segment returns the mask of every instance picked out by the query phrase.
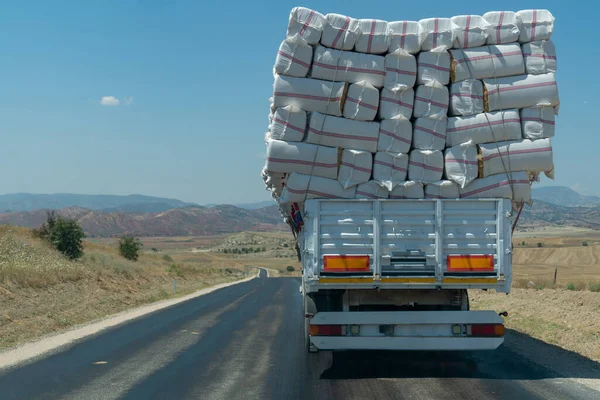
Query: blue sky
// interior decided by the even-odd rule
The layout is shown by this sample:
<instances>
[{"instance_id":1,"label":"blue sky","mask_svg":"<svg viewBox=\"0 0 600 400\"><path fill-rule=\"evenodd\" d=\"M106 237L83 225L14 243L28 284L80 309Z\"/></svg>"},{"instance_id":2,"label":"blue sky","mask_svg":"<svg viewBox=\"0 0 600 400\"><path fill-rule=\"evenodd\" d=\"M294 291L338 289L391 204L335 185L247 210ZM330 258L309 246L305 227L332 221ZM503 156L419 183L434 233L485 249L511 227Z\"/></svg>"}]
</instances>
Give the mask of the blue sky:
<instances>
[{"instance_id":1,"label":"blue sky","mask_svg":"<svg viewBox=\"0 0 600 400\"><path fill-rule=\"evenodd\" d=\"M354 0L290 2L285 0L244 2L174 0L36 1L3 1L0 10L0 193L28 192L32 193L141 194L171 197L199 203L242 203L270 199L259 177L264 155L264 133L267 127L268 99L272 92L272 67L279 43L284 38L290 9L298 5L357 17L396 20L484 13L491 10L489 3L478 1L358 1ZM600 134L597 123L599 102L593 100L600 92L600 79L593 77L600 67L600 52L594 50L599 36L596 20L600 5L588 1L584 10L567 1L504 1L498 4L507 10L549 8L556 18L554 40L558 55L558 79L561 105L556 137L553 141L556 172L555 184L569 186L587 194L600 195L598 159L600 148Z\"/></svg>"}]
</instances>

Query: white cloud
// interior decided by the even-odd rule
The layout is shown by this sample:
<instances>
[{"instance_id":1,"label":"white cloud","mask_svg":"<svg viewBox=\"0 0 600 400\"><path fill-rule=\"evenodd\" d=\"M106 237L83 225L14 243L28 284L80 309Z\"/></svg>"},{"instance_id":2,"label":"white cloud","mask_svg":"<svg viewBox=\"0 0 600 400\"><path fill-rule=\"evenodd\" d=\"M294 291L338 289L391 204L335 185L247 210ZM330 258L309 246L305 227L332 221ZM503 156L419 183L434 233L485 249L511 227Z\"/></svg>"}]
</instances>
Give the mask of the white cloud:
<instances>
[{"instance_id":1,"label":"white cloud","mask_svg":"<svg viewBox=\"0 0 600 400\"><path fill-rule=\"evenodd\" d=\"M125 97L124 98L124 103L125 105L129 105L133 104L134 100L134 97L132 96L127 96Z\"/></svg>"},{"instance_id":2,"label":"white cloud","mask_svg":"<svg viewBox=\"0 0 600 400\"><path fill-rule=\"evenodd\" d=\"M104 106L118 106L120 103L119 99L113 96L103 96L101 99L100 104Z\"/></svg>"}]
</instances>

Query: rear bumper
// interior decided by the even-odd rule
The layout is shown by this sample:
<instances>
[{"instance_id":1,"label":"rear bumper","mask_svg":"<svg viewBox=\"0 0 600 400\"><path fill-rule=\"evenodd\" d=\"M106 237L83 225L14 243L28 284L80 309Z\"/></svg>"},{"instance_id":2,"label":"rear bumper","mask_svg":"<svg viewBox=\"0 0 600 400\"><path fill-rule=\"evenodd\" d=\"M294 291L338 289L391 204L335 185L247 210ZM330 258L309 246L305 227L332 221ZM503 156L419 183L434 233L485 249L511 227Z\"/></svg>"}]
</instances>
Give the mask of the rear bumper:
<instances>
[{"instance_id":1,"label":"rear bumper","mask_svg":"<svg viewBox=\"0 0 600 400\"><path fill-rule=\"evenodd\" d=\"M439 337L311 337L311 342L318 350L420 350L453 351L488 350L493 350L500 346L504 341L504 337L492 338Z\"/></svg>"},{"instance_id":2,"label":"rear bumper","mask_svg":"<svg viewBox=\"0 0 600 400\"><path fill-rule=\"evenodd\" d=\"M395 312L319 312L310 321L310 325L340 325L344 328L342 336L311 336L310 341L318 350L493 350L500 346L504 340L503 336L476 337L469 334L471 326L485 324L502 325L504 321L498 314L493 311L399 311ZM349 334L345 328L357 324L360 328L356 335ZM382 325L394 327L389 336L383 334L380 329ZM453 334L453 327L460 327L458 334Z\"/></svg>"}]
</instances>

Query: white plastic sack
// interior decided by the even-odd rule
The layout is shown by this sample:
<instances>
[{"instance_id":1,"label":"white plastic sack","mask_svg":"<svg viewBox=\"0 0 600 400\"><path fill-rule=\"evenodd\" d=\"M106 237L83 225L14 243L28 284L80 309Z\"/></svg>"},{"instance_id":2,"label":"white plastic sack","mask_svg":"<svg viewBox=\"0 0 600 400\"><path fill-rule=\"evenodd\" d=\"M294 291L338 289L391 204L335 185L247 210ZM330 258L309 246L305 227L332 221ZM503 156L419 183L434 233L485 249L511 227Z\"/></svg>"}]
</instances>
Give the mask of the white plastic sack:
<instances>
[{"instance_id":1,"label":"white plastic sack","mask_svg":"<svg viewBox=\"0 0 600 400\"><path fill-rule=\"evenodd\" d=\"M351 149L368 151L372 153L376 152L380 125L378 122L372 122L358 121L324 115L319 113L312 113L309 120L309 127L306 141L310 143L319 144L325 146L338 147Z\"/></svg>"},{"instance_id":2,"label":"white plastic sack","mask_svg":"<svg viewBox=\"0 0 600 400\"><path fill-rule=\"evenodd\" d=\"M480 114L484 112L484 93L482 81L471 79L470 79L452 84L450 88L450 113L454 116L460 115L464 116Z\"/></svg>"},{"instance_id":3,"label":"white plastic sack","mask_svg":"<svg viewBox=\"0 0 600 400\"><path fill-rule=\"evenodd\" d=\"M408 153L411 148L413 130L411 121L403 117L395 117L397 118L382 120L380 123L380 129L377 150L378 152L401 153Z\"/></svg>"},{"instance_id":4,"label":"white plastic sack","mask_svg":"<svg viewBox=\"0 0 600 400\"><path fill-rule=\"evenodd\" d=\"M372 172L373 157L370 152L353 150L343 150L338 175L338 180L342 185L344 189L346 189L359 184L368 182L370 180Z\"/></svg>"},{"instance_id":5,"label":"white plastic sack","mask_svg":"<svg viewBox=\"0 0 600 400\"><path fill-rule=\"evenodd\" d=\"M274 69L277 74L286 75L297 77L306 77L311 65L313 54L313 48L302 38L298 35L293 36L293 37L285 39L280 45L276 59Z\"/></svg>"},{"instance_id":6,"label":"white plastic sack","mask_svg":"<svg viewBox=\"0 0 600 400\"><path fill-rule=\"evenodd\" d=\"M422 27L424 38L421 47L421 51L429 51L440 46L444 46L447 48L452 48L455 40L458 28L449 18L431 18L419 20L419 23Z\"/></svg>"},{"instance_id":7,"label":"white plastic sack","mask_svg":"<svg viewBox=\"0 0 600 400\"><path fill-rule=\"evenodd\" d=\"M448 110L449 96L447 87L432 81L424 85L418 86L416 91L414 103L413 116L417 118L424 118L422 117L442 119L446 118Z\"/></svg>"},{"instance_id":8,"label":"white plastic sack","mask_svg":"<svg viewBox=\"0 0 600 400\"><path fill-rule=\"evenodd\" d=\"M344 190L338 181L334 179L330 179L317 176L312 176L294 173L289 176L281 197L280 203L302 202L308 199L321 198L342 198L351 199L355 197L356 186Z\"/></svg>"},{"instance_id":9,"label":"white plastic sack","mask_svg":"<svg viewBox=\"0 0 600 400\"><path fill-rule=\"evenodd\" d=\"M344 51L327 48L322 46L317 46L314 52L313 64L310 77L328 81L337 81L355 83L362 81L367 81L372 85L379 88L383 86L385 75L385 58L382 56Z\"/></svg>"},{"instance_id":10,"label":"white plastic sack","mask_svg":"<svg viewBox=\"0 0 600 400\"><path fill-rule=\"evenodd\" d=\"M321 40L322 45L330 48L344 50L352 50L355 45L359 32L358 20L345 16L337 14L327 14L322 33Z\"/></svg>"},{"instance_id":11,"label":"white plastic sack","mask_svg":"<svg viewBox=\"0 0 600 400\"><path fill-rule=\"evenodd\" d=\"M494 175L484 178L480 178L476 179L464 188L460 190L460 198L501 198L512 199L513 201L531 203L531 187L528 174L525 172L516 172L509 175L505 174Z\"/></svg>"},{"instance_id":12,"label":"white plastic sack","mask_svg":"<svg viewBox=\"0 0 600 400\"><path fill-rule=\"evenodd\" d=\"M555 47L552 41L548 40L540 41L522 44L522 48L523 55L525 62L525 70L527 74L539 75L540 74L553 73L557 71L557 60Z\"/></svg>"},{"instance_id":13,"label":"white plastic sack","mask_svg":"<svg viewBox=\"0 0 600 400\"><path fill-rule=\"evenodd\" d=\"M302 37L311 45L315 45L319 43L325 22L325 18L322 14L310 9L302 7L294 7L291 11L288 24L287 33L287 37L292 37L299 34Z\"/></svg>"},{"instance_id":14,"label":"white plastic sack","mask_svg":"<svg viewBox=\"0 0 600 400\"><path fill-rule=\"evenodd\" d=\"M269 171L263 168L263 170L261 174L266 187L271 193L274 198L278 199L282 194L283 188L284 188L289 174Z\"/></svg>"},{"instance_id":15,"label":"white plastic sack","mask_svg":"<svg viewBox=\"0 0 600 400\"><path fill-rule=\"evenodd\" d=\"M554 136L555 132L555 118L554 109L551 107L537 107L535 108L526 108L521 110L521 122L523 138L534 140L544 138L550 138Z\"/></svg>"},{"instance_id":16,"label":"white plastic sack","mask_svg":"<svg viewBox=\"0 0 600 400\"><path fill-rule=\"evenodd\" d=\"M354 48L355 51L363 53L376 54L381 54L387 52L390 44L390 36L388 26L388 22L380 20L370 19L361 19L358 21L359 31L359 35L356 41Z\"/></svg>"},{"instance_id":17,"label":"white plastic sack","mask_svg":"<svg viewBox=\"0 0 600 400\"><path fill-rule=\"evenodd\" d=\"M491 27L489 23L482 17L477 15L463 15L459 16L451 17L452 22L458 27L455 44L455 48L466 48L482 46L485 44Z\"/></svg>"},{"instance_id":18,"label":"white plastic sack","mask_svg":"<svg viewBox=\"0 0 600 400\"><path fill-rule=\"evenodd\" d=\"M297 142L301 142L304 137L307 125L307 116L306 112L295 106L290 105L281 108L277 108L272 116L269 128L269 138L279 140Z\"/></svg>"},{"instance_id":19,"label":"white plastic sack","mask_svg":"<svg viewBox=\"0 0 600 400\"><path fill-rule=\"evenodd\" d=\"M450 68L451 62L450 55L445 48L437 48L431 51L423 52L419 53L417 60L418 68L417 82L419 85L423 85L430 81L436 81L444 85L448 85L450 78Z\"/></svg>"},{"instance_id":20,"label":"white plastic sack","mask_svg":"<svg viewBox=\"0 0 600 400\"><path fill-rule=\"evenodd\" d=\"M430 183L425 186L425 198L434 199L458 199L460 196L459 186L454 182L447 180L441 180L436 182Z\"/></svg>"},{"instance_id":21,"label":"white plastic sack","mask_svg":"<svg viewBox=\"0 0 600 400\"><path fill-rule=\"evenodd\" d=\"M374 121L378 111L380 94L378 90L366 81L362 81L354 84L349 85L343 111L343 115L345 118L364 121Z\"/></svg>"},{"instance_id":22,"label":"white plastic sack","mask_svg":"<svg viewBox=\"0 0 600 400\"><path fill-rule=\"evenodd\" d=\"M391 37L390 44L388 51L391 53L401 49L411 54L417 54L421 49L421 45L424 37L421 25L416 21L396 21L394 22L389 22L388 25Z\"/></svg>"},{"instance_id":23,"label":"white plastic sack","mask_svg":"<svg viewBox=\"0 0 600 400\"><path fill-rule=\"evenodd\" d=\"M554 25L554 16L547 10L542 9L540 10L523 10L516 13L520 31L519 41L522 43L544 40L549 40L553 32Z\"/></svg>"},{"instance_id":24,"label":"white plastic sack","mask_svg":"<svg viewBox=\"0 0 600 400\"><path fill-rule=\"evenodd\" d=\"M487 44L499 44L510 43L518 41L520 33L516 13L512 11L496 11L492 12L488 12L482 16L490 25L490 33L487 39Z\"/></svg>"},{"instance_id":25,"label":"white plastic sack","mask_svg":"<svg viewBox=\"0 0 600 400\"><path fill-rule=\"evenodd\" d=\"M444 158L442 152L438 150L412 150L410 154L409 167L409 175L408 173L409 180L425 183L431 183L441 180L444 172Z\"/></svg>"},{"instance_id":26,"label":"white plastic sack","mask_svg":"<svg viewBox=\"0 0 600 400\"><path fill-rule=\"evenodd\" d=\"M413 88L403 88L399 90L391 90L384 88L381 91L379 107L379 119L392 119L401 116L407 119L410 119L413 113L415 94Z\"/></svg>"},{"instance_id":27,"label":"white plastic sack","mask_svg":"<svg viewBox=\"0 0 600 400\"><path fill-rule=\"evenodd\" d=\"M525 171L530 172L546 172L551 173L554 169L552 148L550 139L544 139L534 140L525 139L517 141L485 144L479 145L483 165L482 172L482 177L509 172Z\"/></svg>"},{"instance_id":28,"label":"white plastic sack","mask_svg":"<svg viewBox=\"0 0 600 400\"><path fill-rule=\"evenodd\" d=\"M448 118L448 122L446 134L447 139L446 146L450 147L471 141L475 144L487 143L501 141L519 140L522 136L521 131L521 124L518 110L505 110L462 117L454 117Z\"/></svg>"},{"instance_id":29,"label":"white plastic sack","mask_svg":"<svg viewBox=\"0 0 600 400\"><path fill-rule=\"evenodd\" d=\"M335 179L337 178L338 170L338 150L335 148L315 145L307 143L300 143L294 142L290 143L278 140L267 140L267 156L265 166L265 170L272 172L290 173L294 172L303 174L320 176Z\"/></svg>"},{"instance_id":30,"label":"white plastic sack","mask_svg":"<svg viewBox=\"0 0 600 400\"><path fill-rule=\"evenodd\" d=\"M406 180L408 169L409 158L408 154L377 152L375 155L373 163L373 180L390 190L392 190L397 184Z\"/></svg>"},{"instance_id":31,"label":"white plastic sack","mask_svg":"<svg viewBox=\"0 0 600 400\"><path fill-rule=\"evenodd\" d=\"M516 108L524 108L536 106L550 106L557 107L559 103L558 91L554 73L539 75L524 75L484 80L484 84L487 91L487 99L488 111Z\"/></svg>"},{"instance_id":32,"label":"white plastic sack","mask_svg":"<svg viewBox=\"0 0 600 400\"><path fill-rule=\"evenodd\" d=\"M502 77L516 75L520 75L525 73L525 66L521 47L516 43L511 44L485 46L469 49L464 49L450 50L452 58L450 77L453 82L456 82L468 79L483 79L497 77Z\"/></svg>"},{"instance_id":33,"label":"white plastic sack","mask_svg":"<svg viewBox=\"0 0 600 400\"><path fill-rule=\"evenodd\" d=\"M417 73L417 65L416 58L412 55L402 50L398 50L393 53L387 54L384 61L385 67L384 87L391 90L397 89L401 89L403 86L412 88L415 84Z\"/></svg>"},{"instance_id":34,"label":"white plastic sack","mask_svg":"<svg viewBox=\"0 0 600 400\"><path fill-rule=\"evenodd\" d=\"M413 181L406 181L404 182L398 183L390 193L390 199L424 199L424 191L423 184L419 182Z\"/></svg>"},{"instance_id":35,"label":"white plastic sack","mask_svg":"<svg viewBox=\"0 0 600 400\"><path fill-rule=\"evenodd\" d=\"M445 151L445 177L450 180L456 182L459 186L463 188L478 177L478 169L477 146L470 141L447 149Z\"/></svg>"},{"instance_id":36,"label":"white plastic sack","mask_svg":"<svg viewBox=\"0 0 600 400\"><path fill-rule=\"evenodd\" d=\"M360 185L356 188L355 199L386 199L389 197L389 193L388 189L382 186L376 181L370 181Z\"/></svg>"},{"instance_id":37,"label":"white plastic sack","mask_svg":"<svg viewBox=\"0 0 600 400\"><path fill-rule=\"evenodd\" d=\"M427 150L444 150L446 143L446 139L447 119L442 119L418 118L414 121L412 147L416 149Z\"/></svg>"},{"instance_id":38,"label":"white plastic sack","mask_svg":"<svg viewBox=\"0 0 600 400\"><path fill-rule=\"evenodd\" d=\"M342 100L348 84L341 82L326 82L318 80L305 78L298 78L281 75L275 75L273 99L273 107L284 107L289 105L293 105L308 112L318 112L338 116L342 116Z\"/></svg>"}]
</instances>

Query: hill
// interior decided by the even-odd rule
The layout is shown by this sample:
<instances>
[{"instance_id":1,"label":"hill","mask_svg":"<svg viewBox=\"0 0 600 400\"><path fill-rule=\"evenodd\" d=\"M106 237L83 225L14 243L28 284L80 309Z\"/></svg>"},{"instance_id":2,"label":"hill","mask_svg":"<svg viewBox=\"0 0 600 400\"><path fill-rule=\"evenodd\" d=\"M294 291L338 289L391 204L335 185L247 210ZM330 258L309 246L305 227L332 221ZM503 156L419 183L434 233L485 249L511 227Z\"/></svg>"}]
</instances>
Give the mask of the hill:
<instances>
[{"instance_id":1,"label":"hill","mask_svg":"<svg viewBox=\"0 0 600 400\"><path fill-rule=\"evenodd\" d=\"M153 212L165 211L172 208L184 207L197 204L183 202L175 199L163 198L135 194L126 196L110 195L91 195L69 194L38 194L19 193L13 194L0 195L0 212L9 212L32 211L42 209L59 209L73 207L78 207L93 210L128 211L136 211L141 212L152 209Z\"/></svg>"},{"instance_id":2,"label":"hill","mask_svg":"<svg viewBox=\"0 0 600 400\"><path fill-rule=\"evenodd\" d=\"M600 205L600 197L596 196L588 196L582 195L567 187L561 186L551 186L547 187L543 187L532 189L532 196L534 200L540 200L546 203L569 207L584 206L591 206Z\"/></svg>"},{"instance_id":3,"label":"hill","mask_svg":"<svg viewBox=\"0 0 600 400\"><path fill-rule=\"evenodd\" d=\"M110 236L126 234L132 234L138 236L206 236L245 231L268 231L285 229L279 212L275 206L256 210L247 210L229 205L223 205L210 208L195 206L180 208L173 208L166 211L145 213L124 211L106 212L74 207L60 209L59 214L77 219L88 236ZM0 224L28 227L38 227L47 219L45 210L30 211L0 214Z\"/></svg>"},{"instance_id":4,"label":"hill","mask_svg":"<svg viewBox=\"0 0 600 400\"><path fill-rule=\"evenodd\" d=\"M531 207L525 206L519 221L519 226L536 226L563 225L590 228L591 229L600 229L600 205L592 207L571 207L552 204L544 201L536 200Z\"/></svg>"}]
</instances>

